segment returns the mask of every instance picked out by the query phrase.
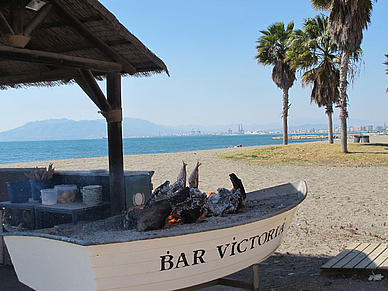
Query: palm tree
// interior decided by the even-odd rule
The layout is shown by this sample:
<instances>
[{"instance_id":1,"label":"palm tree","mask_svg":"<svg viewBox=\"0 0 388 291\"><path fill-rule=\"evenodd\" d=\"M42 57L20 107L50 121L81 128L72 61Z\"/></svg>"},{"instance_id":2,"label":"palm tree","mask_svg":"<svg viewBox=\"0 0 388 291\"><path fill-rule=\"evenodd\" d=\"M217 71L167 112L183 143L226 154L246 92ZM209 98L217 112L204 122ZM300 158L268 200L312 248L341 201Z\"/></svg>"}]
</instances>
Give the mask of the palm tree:
<instances>
[{"instance_id":1,"label":"palm tree","mask_svg":"<svg viewBox=\"0 0 388 291\"><path fill-rule=\"evenodd\" d=\"M325 107L325 112L328 117L328 137L329 143L333 144L333 125L332 121L333 105L339 103L339 66L340 54L335 43L332 39L328 27L328 17L322 14L312 18L306 18L304 21L303 30L296 30L294 39L291 46L288 56L294 69L300 68L304 73L302 79L302 86L312 85L312 89L310 97L311 102L315 102L320 107Z\"/></svg>"},{"instance_id":2,"label":"palm tree","mask_svg":"<svg viewBox=\"0 0 388 291\"><path fill-rule=\"evenodd\" d=\"M387 59L387 61L383 63L388 66L388 54L385 54L385 55ZM388 75L388 67L386 70L386 74ZM388 87L386 90L386 93L388 93Z\"/></svg>"},{"instance_id":3,"label":"palm tree","mask_svg":"<svg viewBox=\"0 0 388 291\"><path fill-rule=\"evenodd\" d=\"M283 144L288 145L288 127L287 123L288 111L290 106L289 101L289 90L292 86L295 80L295 71L291 66L290 62L285 59L290 46L289 43L293 33L294 23L292 20L285 29L283 22L274 23L268 27L268 30L264 30L258 31L263 35L255 42L259 44L256 47L258 53L255 57L259 64L266 66L269 65L273 66L272 75L272 79L278 88L282 89L283 93L283 108L282 112L283 124Z\"/></svg>"},{"instance_id":4,"label":"palm tree","mask_svg":"<svg viewBox=\"0 0 388 291\"><path fill-rule=\"evenodd\" d=\"M348 115L347 108L347 103L348 99L346 91L347 91L347 76L349 68L349 63L350 55L360 49L360 47L363 37L363 30L366 29L370 21L371 13L373 6L372 1L377 3L377 0L311 0L311 2L316 9L322 9L330 11L329 20L329 27L331 34L339 49L342 52L340 70L340 83L339 87L340 93L340 105L341 135L341 148L342 152L347 153L347 119Z\"/></svg>"}]
</instances>

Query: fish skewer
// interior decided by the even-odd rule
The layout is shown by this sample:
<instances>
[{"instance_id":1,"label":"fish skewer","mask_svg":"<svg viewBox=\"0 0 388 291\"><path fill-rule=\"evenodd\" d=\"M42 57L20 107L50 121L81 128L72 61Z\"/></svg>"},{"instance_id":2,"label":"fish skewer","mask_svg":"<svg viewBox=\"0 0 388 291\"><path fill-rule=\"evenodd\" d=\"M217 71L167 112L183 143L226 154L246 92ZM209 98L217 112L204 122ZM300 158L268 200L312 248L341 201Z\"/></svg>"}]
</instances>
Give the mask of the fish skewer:
<instances>
[{"instance_id":1,"label":"fish skewer","mask_svg":"<svg viewBox=\"0 0 388 291\"><path fill-rule=\"evenodd\" d=\"M183 178L184 180L184 187L186 187L187 173L186 168L187 164L183 161L182 160L183 165L177 177L177 181L178 181Z\"/></svg>"},{"instance_id":2,"label":"fish skewer","mask_svg":"<svg viewBox=\"0 0 388 291\"><path fill-rule=\"evenodd\" d=\"M199 182L199 166L202 165L198 160L197 163L194 169L190 175L189 178L189 187L192 188L198 188Z\"/></svg>"}]
</instances>

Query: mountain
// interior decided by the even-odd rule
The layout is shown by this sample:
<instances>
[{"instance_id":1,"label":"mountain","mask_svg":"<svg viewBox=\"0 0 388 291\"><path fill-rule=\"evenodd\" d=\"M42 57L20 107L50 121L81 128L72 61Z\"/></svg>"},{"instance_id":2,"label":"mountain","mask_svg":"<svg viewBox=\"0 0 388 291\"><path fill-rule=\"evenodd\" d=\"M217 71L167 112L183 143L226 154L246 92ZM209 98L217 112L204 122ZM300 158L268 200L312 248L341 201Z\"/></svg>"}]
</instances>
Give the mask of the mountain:
<instances>
[{"instance_id":1,"label":"mountain","mask_svg":"<svg viewBox=\"0 0 388 291\"><path fill-rule=\"evenodd\" d=\"M30 122L20 127L8 131L0 132L0 141L25 141L48 140L65 140L88 139L100 139L107 136L107 125L104 119L74 121L67 119L51 119L46 120ZM192 125L168 126L158 125L143 119L131 118L123 118L123 137L170 135L189 134L193 131L199 131L204 134L219 133L226 133L230 129L234 132L238 132L239 124L234 124L211 126L207 126L191 124ZM320 129L327 129L327 120L323 118L298 118L290 120L289 125L289 130ZM281 122L277 123L243 125L244 131L277 131L282 129ZM371 124L366 120L349 119L348 126L365 125ZM339 122L335 117L334 122L335 126L339 127ZM376 122L374 124L384 124Z\"/></svg>"},{"instance_id":2,"label":"mountain","mask_svg":"<svg viewBox=\"0 0 388 291\"><path fill-rule=\"evenodd\" d=\"M20 127L8 131L0 132L0 141L25 141L48 140L65 140L88 139L99 139L107 136L107 128L105 119L75 121L67 119L51 119L47 120L30 122ZM146 120L130 118L123 118L123 137L140 136L145 136L168 135L185 133L184 131L154 124Z\"/></svg>"},{"instance_id":3,"label":"mountain","mask_svg":"<svg viewBox=\"0 0 388 291\"><path fill-rule=\"evenodd\" d=\"M177 128L172 128L167 126L159 125L153 123L146 120L134 118L123 118L123 137L144 136L148 136L169 135L182 134L189 133L189 131L182 130Z\"/></svg>"},{"instance_id":4,"label":"mountain","mask_svg":"<svg viewBox=\"0 0 388 291\"><path fill-rule=\"evenodd\" d=\"M66 119L50 119L46 120L30 122L20 127L0 133L0 141L23 141L46 140L65 140L91 138L101 138L106 135L106 122L103 120L87 120L77 121Z\"/></svg>"}]
</instances>

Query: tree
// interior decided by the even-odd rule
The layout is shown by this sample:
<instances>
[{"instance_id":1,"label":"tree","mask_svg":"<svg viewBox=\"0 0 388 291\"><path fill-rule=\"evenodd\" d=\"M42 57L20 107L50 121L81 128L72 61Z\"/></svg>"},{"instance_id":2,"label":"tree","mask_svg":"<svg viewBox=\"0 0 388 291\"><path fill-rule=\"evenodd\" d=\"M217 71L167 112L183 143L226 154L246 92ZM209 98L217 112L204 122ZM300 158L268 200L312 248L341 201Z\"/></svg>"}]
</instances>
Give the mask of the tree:
<instances>
[{"instance_id":1,"label":"tree","mask_svg":"<svg viewBox=\"0 0 388 291\"><path fill-rule=\"evenodd\" d=\"M347 76L349 68L349 61L351 53L355 53L360 47L363 37L363 30L366 29L370 21L371 13L373 6L372 2L377 2L377 0L311 0L311 2L316 9L322 9L330 11L329 20L329 27L331 34L339 49L342 52L340 70L340 83L339 87L340 91L340 104L341 138L341 148L342 152L347 153L347 119L348 115L347 108L347 103L348 99L346 91L347 91Z\"/></svg>"},{"instance_id":2,"label":"tree","mask_svg":"<svg viewBox=\"0 0 388 291\"><path fill-rule=\"evenodd\" d=\"M289 90L293 85L293 84L296 79L295 74L295 69L292 68L290 62L286 60L287 51L290 49L290 41L293 34L294 23L292 20L285 29L283 22L274 23L268 27L268 30L264 30L258 31L263 35L255 42L259 44L256 47L258 53L255 57L259 64L266 66L268 65L273 66L272 75L272 79L278 88L280 88L283 92L283 108L282 112L283 124L283 144L288 145L288 127L287 123L288 111L290 106L289 101Z\"/></svg>"},{"instance_id":3,"label":"tree","mask_svg":"<svg viewBox=\"0 0 388 291\"><path fill-rule=\"evenodd\" d=\"M325 107L325 112L328 117L328 137L329 143L333 144L333 125L332 121L333 105L339 104L339 67L340 53L336 45L332 39L328 27L328 17L322 14L320 14L313 18L305 18L303 26L303 30L296 30L294 38L288 56L294 69L301 69L304 73L302 77L302 86L312 85L310 101L315 103L320 107Z\"/></svg>"},{"instance_id":4,"label":"tree","mask_svg":"<svg viewBox=\"0 0 388 291\"><path fill-rule=\"evenodd\" d=\"M387 59L387 61L383 63L388 66L388 54L385 54L385 55ZM386 74L388 75L388 67L386 70ZM387 86L386 93L388 93L388 88Z\"/></svg>"}]
</instances>

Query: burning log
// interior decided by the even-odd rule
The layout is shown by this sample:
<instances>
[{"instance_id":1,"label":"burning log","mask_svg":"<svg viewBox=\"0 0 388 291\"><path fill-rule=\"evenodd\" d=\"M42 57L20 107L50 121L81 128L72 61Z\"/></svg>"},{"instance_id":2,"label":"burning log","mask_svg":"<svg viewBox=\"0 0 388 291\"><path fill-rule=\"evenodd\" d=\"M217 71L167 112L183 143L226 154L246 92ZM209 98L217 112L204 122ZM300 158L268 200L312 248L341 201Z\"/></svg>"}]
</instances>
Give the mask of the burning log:
<instances>
[{"instance_id":1,"label":"burning log","mask_svg":"<svg viewBox=\"0 0 388 291\"><path fill-rule=\"evenodd\" d=\"M190 188L190 190L189 199L179 205L176 205L177 213L183 223L193 223L197 221L199 217L203 214L203 210L202 208L207 198L207 197L206 193L202 193L199 189L195 188Z\"/></svg>"},{"instance_id":2,"label":"burning log","mask_svg":"<svg viewBox=\"0 0 388 291\"><path fill-rule=\"evenodd\" d=\"M199 179L198 170L201 163L198 161L195 167L189 178L189 184L190 188L186 186L186 165L183 161L183 166L176 180L171 186L169 180L157 187L151 197L146 203L143 209L128 210L125 215L124 220L124 226L126 229L135 228L139 231L154 230L164 227L166 223L171 224L176 222L185 223L193 223L204 217L215 216L221 216L233 213L238 213L244 211L246 207L245 199L246 195L242 182L234 173L230 174L230 179L233 185L233 189L229 190L224 188L219 188L216 193L209 196L198 189Z\"/></svg>"},{"instance_id":3,"label":"burning log","mask_svg":"<svg viewBox=\"0 0 388 291\"><path fill-rule=\"evenodd\" d=\"M124 225L125 229L130 229L135 228L139 231L155 230L163 227L167 218L170 214L172 210L170 203L167 199L164 200L156 201L148 208L139 209L135 209L127 211L124 217Z\"/></svg>"}]
</instances>

